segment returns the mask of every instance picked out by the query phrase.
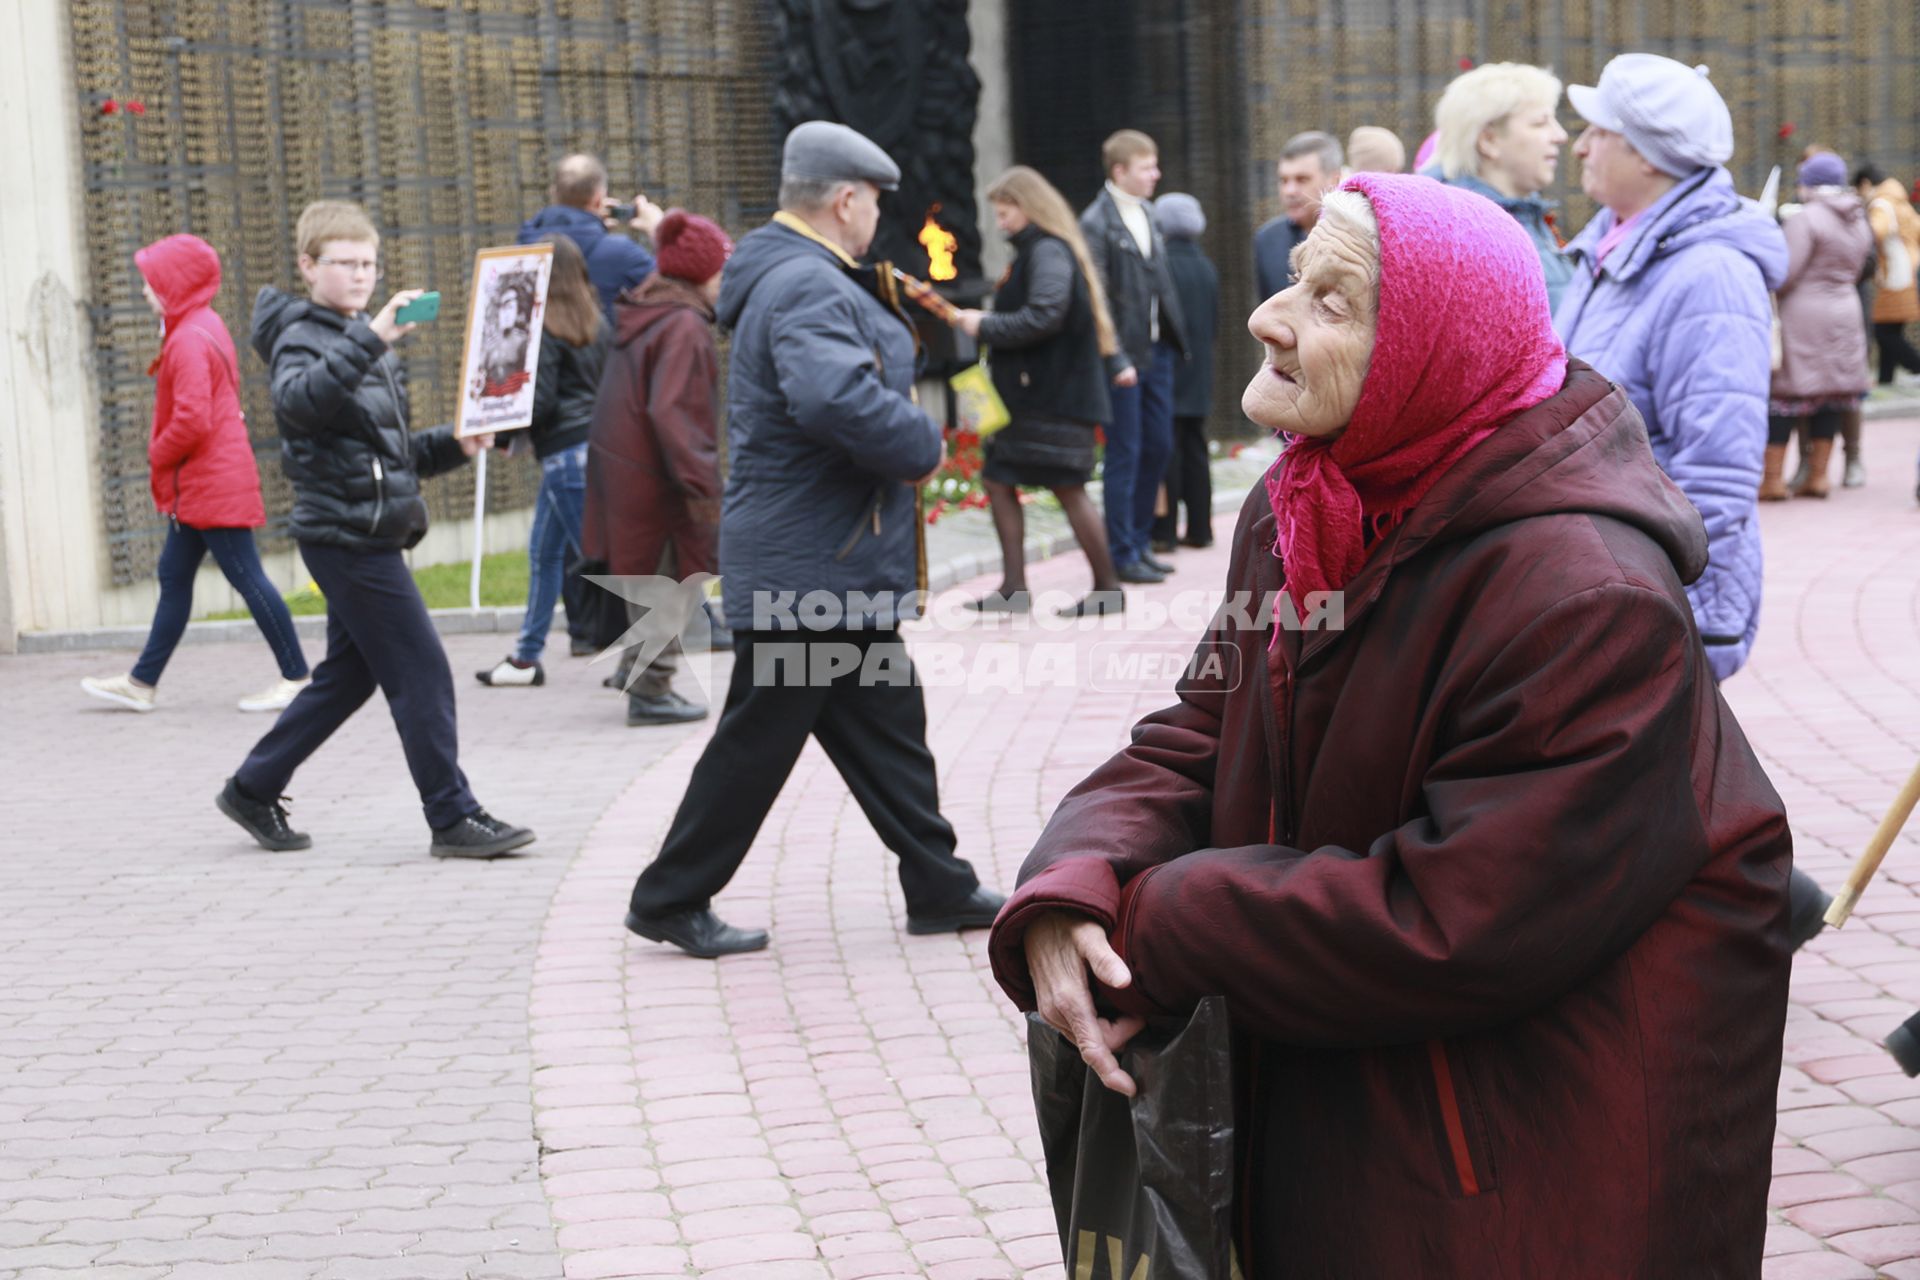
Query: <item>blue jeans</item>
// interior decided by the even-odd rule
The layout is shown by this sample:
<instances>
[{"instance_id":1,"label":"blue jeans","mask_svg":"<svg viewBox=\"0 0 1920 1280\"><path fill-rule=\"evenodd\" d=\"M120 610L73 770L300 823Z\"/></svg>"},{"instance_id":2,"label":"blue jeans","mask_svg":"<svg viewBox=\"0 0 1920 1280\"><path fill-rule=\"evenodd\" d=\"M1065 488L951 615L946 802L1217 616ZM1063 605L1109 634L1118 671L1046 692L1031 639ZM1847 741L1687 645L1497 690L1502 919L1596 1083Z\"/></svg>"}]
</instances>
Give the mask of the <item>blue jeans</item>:
<instances>
[{"instance_id":1,"label":"blue jeans","mask_svg":"<svg viewBox=\"0 0 1920 1280\"><path fill-rule=\"evenodd\" d=\"M586 487L585 471L588 446L584 443L542 459L542 478L530 537L528 601L515 655L522 664L536 661L542 656L569 559L579 557Z\"/></svg>"},{"instance_id":2,"label":"blue jeans","mask_svg":"<svg viewBox=\"0 0 1920 1280\"><path fill-rule=\"evenodd\" d=\"M1103 466L1103 494L1108 538L1116 568L1137 562L1148 552L1153 509L1173 447L1173 349L1156 342L1148 366L1138 369L1139 383L1133 388L1111 388L1113 422L1107 429Z\"/></svg>"},{"instance_id":3,"label":"blue jeans","mask_svg":"<svg viewBox=\"0 0 1920 1280\"><path fill-rule=\"evenodd\" d=\"M204 557L210 550L226 579L242 597L275 656L283 678L302 679L310 673L286 603L265 575L250 528L198 529L172 521L158 564L160 594L148 640L130 675L147 686L156 685L186 627L191 611L194 581Z\"/></svg>"}]
</instances>

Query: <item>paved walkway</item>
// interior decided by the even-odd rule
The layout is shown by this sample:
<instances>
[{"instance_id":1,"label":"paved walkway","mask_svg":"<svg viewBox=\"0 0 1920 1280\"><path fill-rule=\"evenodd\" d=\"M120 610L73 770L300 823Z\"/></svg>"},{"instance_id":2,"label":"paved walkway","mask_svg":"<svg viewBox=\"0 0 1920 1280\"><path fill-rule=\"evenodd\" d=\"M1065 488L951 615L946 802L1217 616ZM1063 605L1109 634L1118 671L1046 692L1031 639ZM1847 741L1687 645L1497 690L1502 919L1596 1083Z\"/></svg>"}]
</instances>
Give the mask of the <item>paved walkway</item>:
<instances>
[{"instance_id":1,"label":"paved walkway","mask_svg":"<svg viewBox=\"0 0 1920 1280\"><path fill-rule=\"evenodd\" d=\"M8 798L0 924L0 1278L181 1278L786 1277L1064 1277L1036 1164L1020 1024L987 977L980 936L908 938L890 860L817 749L809 748L746 867L719 904L730 920L773 930L771 951L708 965L632 939L618 927L626 892L669 817L709 726L629 731L584 664L559 658L543 691L484 691L466 673L498 657L499 636L450 638L461 689L465 762L484 801L542 832L531 857L484 865L431 862L393 733L376 703L296 779L296 820L317 837L313 851L256 852L210 808L211 792L264 723L231 711L231 699L271 675L263 647L183 649L164 685L165 711L143 719L86 706L73 681L117 662L100 654L0 659L0 744ZM1911 498L1920 423L1872 423L1870 488L1767 510L1769 606L1755 663L1727 689L1791 808L1804 866L1836 882L1920 750L1920 519ZM1767 1277L1920 1277L1920 1085L1899 1074L1876 1041L1920 1004L1920 842L1905 839L1847 929L1820 937L1797 962ZM1136 715L1163 702L1164 679L1108 658L1131 649L1183 655L1190 621L1149 636L1091 631L1069 638L1081 678L1021 694L997 677L929 689L931 729L948 813L985 878L1006 886L1057 797L1121 742ZM1058 635L972 632L922 638L923 666L949 641L1002 677ZM1219 581L1224 552L1181 552L1182 575L1147 599ZM1069 555L1036 570L1036 588L1078 589L1084 569ZM724 659L695 659L693 675L722 688Z\"/></svg>"}]
</instances>

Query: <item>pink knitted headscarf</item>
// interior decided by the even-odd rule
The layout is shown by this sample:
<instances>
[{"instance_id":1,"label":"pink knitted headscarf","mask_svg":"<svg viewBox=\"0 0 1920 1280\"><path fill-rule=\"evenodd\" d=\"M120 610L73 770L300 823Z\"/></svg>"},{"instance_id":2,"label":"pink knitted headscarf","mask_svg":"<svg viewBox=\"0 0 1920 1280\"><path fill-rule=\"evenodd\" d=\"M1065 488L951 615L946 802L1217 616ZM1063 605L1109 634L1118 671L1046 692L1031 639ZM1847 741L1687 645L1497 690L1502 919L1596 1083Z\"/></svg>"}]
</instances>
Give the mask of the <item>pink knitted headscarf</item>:
<instances>
[{"instance_id":1,"label":"pink knitted headscarf","mask_svg":"<svg viewBox=\"0 0 1920 1280\"><path fill-rule=\"evenodd\" d=\"M1341 589L1362 569L1371 543L1391 532L1454 463L1511 417L1555 394L1565 381L1567 356L1551 325L1542 265L1530 240L1512 216L1482 196L1413 175L1361 174L1343 184L1369 198L1380 226L1381 264L1376 338L1361 394L1347 429L1334 440L1295 438L1266 480L1288 592L1298 606L1307 592Z\"/></svg>"}]
</instances>

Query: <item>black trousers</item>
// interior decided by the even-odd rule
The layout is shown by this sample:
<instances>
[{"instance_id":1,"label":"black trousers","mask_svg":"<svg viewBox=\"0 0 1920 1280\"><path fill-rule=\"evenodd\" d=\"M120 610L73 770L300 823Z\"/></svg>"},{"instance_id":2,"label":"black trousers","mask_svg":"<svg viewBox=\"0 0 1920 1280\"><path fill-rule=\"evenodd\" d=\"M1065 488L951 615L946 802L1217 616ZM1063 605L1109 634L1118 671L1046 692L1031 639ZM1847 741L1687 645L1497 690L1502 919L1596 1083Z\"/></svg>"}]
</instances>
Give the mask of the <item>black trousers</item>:
<instances>
[{"instance_id":1,"label":"black trousers","mask_svg":"<svg viewBox=\"0 0 1920 1280\"><path fill-rule=\"evenodd\" d=\"M1899 323L1875 323L1873 330L1879 353L1879 383L1885 385L1893 383L1897 369L1904 369L1910 372L1920 372L1920 355L1906 338L1904 325Z\"/></svg>"},{"instance_id":2,"label":"black trousers","mask_svg":"<svg viewBox=\"0 0 1920 1280\"><path fill-rule=\"evenodd\" d=\"M935 764L927 744L924 694L897 632L743 632L734 634L735 663L721 718L698 763L658 856L638 878L631 899L632 910L645 916L706 907L735 875L810 735L817 739L884 843L899 859L899 877L910 914L933 913L971 894L980 884L971 864L955 855L955 832L939 812ZM852 669L834 673L829 666L851 661Z\"/></svg>"},{"instance_id":3,"label":"black trousers","mask_svg":"<svg viewBox=\"0 0 1920 1280\"><path fill-rule=\"evenodd\" d=\"M1212 497L1209 454L1204 416L1175 415L1173 447L1165 478L1168 500L1167 514L1155 519L1152 535L1155 541L1176 542L1180 506L1186 507L1186 537L1193 542L1212 541Z\"/></svg>"},{"instance_id":4,"label":"black trousers","mask_svg":"<svg viewBox=\"0 0 1920 1280\"><path fill-rule=\"evenodd\" d=\"M379 689L385 693L429 826L443 829L480 808L457 761L457 726L452 674L444 648L400 552L362 552L302 541L299 552L328 604L328 647L324 659L313 669L311 683L295 698L234 774L242 793L264 802L283 794L297 769Z\"/></svg>"}]
</instances>

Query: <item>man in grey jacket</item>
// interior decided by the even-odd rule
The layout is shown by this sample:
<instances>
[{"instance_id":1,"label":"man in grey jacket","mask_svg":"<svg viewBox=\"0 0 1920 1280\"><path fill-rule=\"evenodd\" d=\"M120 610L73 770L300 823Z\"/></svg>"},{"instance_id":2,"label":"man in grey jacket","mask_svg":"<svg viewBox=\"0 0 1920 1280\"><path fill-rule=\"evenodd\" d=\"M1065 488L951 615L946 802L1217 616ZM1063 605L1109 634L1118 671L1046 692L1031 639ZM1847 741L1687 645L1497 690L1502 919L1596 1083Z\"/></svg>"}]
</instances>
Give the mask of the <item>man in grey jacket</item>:
<instances>
[{"instance_id":1,"label":"man in grey jacket","mask_svg":"<svg viewBox=\"0 0 1920 1280\"><path fill-rule=\"evenodd\" d=\"M878 224L878 192L898 186L899 170L881 148L846 126L816 121L797 126L784 143L780 210L772 223L743 237L723 273L717 319L733 332L728 393L728 479L722 506L720 556L726 617L734 635L735 663L723 712L656 859L637 880L625 924L632 932L705 958L764 948L767 933L728 926L711 911L711 900L736 872L810 734L818 739L898 863L911 934L989 927L1004 899L981 886L940 812L922 690L896 628L917 614L924 556L915 487L930 480L945 456L941 429L913 403L914 339L886 264L861 266Z\"/></svg>"}]
</instances>

